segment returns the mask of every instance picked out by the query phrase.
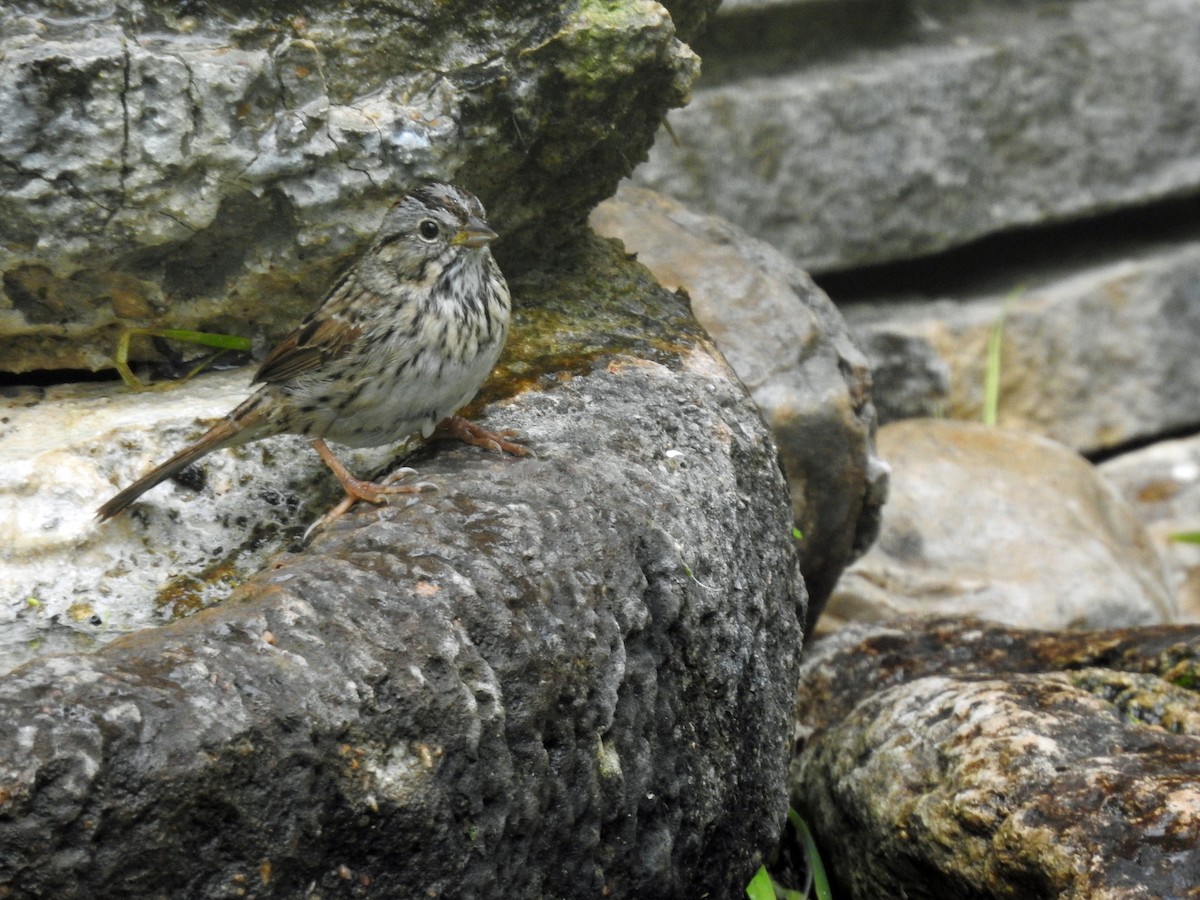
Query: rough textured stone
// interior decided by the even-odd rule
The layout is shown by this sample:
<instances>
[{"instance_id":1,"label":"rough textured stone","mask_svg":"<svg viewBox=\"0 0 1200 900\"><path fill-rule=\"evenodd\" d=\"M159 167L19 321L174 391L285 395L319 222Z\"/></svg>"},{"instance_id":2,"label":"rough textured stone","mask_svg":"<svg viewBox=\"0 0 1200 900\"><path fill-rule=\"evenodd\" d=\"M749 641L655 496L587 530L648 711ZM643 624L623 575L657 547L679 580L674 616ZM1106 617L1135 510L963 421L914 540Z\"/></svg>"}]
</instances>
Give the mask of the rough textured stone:
<instances>
[{"instance_id":1,"label":"rough textured stone","mask_svg":"<svg viewBox=\"0 0 1200 900\"><path fill-rule=\"evenodd\" d=\"M684 103L699 66L663 7L649 0L618 4L531 0L480 10L475 2L424 0L346 6L326 3L257 5L230 0L199 4L82 0L46 4L27 0L0 7L0 333L4 371L109 367L116 331L130 325L280 334L312 304L336 267L373 233L387 205L416 180L453 178L482 197L503 240L496 247L508 272L517 272L562 243L644 154L667 107Z\"/></svg>"},{"instance_id":2,"label":"rough textured stone","mask_svg":"<svg viewBox=\"0 0 1200 900\"><path fill-rule=\"evenodd\" d=\"M820 272L932 253L1002 230L1073 219L1131 204L1195 192L1200 183L1200 9L1177 0L1080 0L1052 4L935 2L919 4L869 3L778 4L721 16L699 47L706 74L692 104L669 118L677 142L663 132L636 179L700 210L720 214L780 248L808 271Z\"/></svg>"},{"instance_id":3,"label":"rough textured stone","mask_svg":"<svg viewBox=\"0 0 1200 900\"><path fill-rule=\"evenodd\" d=\"M850 900L885 897L996 900L1124 900L1191 896L1200 878L1200 628L1171 626L1120 631L1054 634L957 621L906 621L849 629L809 647L802 669L798 709L800 738L793 779L794 800L812 826L835 881L835 895Z\"/></svg>"},{"instance_id":4,"label":"rough textured stone","mask_svg":"<svg viewBox=\"0 0 1200 900\"><path fill-rule=\"evenodd\" d=\"M439 491L410 505L355 509L301 553L282 554L223 603L177 623L127 636L94 653L34 660L0 682L0 893L49 897L300 897L476 896L729 897L741 890L782 822L792 705L803 603L784 482L771 438L744 390L677 297L661 289L611 244L595 240L515 282L519 319L504 374L488 387L489 422L521 429L539 456L516 460L461 446L438 450L417 462Z\"/></svg>"},{"instance_id":5,"label":"rough textured stone","mask_svg":"<svg viewBox=\"0 0 1200 900\"><path fill-rule=\"evenodd\" d=\"M1162 442L1117 457L1100 464L1100 471L1122 494L1146 526L1152 538L1171 565L1173 582L1176 587L1180 621L1200 622L1200 543L1177 540L1176 535L1200 533L1200 437L1194 437Z\"/></svg>"},{"instance_id":6,"label":"rough textured stone","mask_svg":"<svg viewBox=\"0 0 1200 900\"><path fill-rule=\"evenodd\" d=\"M878 535L880 510L887 493L888 470L874 450L875 417L865 357L852 339L838 311L811 279L773 248L720 219L691 212L677 202L645 189L624 185L615 198L599 205L590 219L600 233L620 238L667 288L686 288L695 314L748 388L774 433L788 477L796 523L804 537L799 543L802 570L809 595L809 625L814 624L843 568L866 550Z\"/></svg>"},{"instance_id":7,"label":"rough textured stone","mask_svg":"<svg viewBox=\"0 0 1200 900\"><path fill-rule=\"evenodd\" d=\"M1030 285L1018 293L964 296L959 303L948 301L856 304L845 309L848 320L869 349L883 340L906 341L917 350L909 358L911 368L923 368L931 350L950 369L950 388L943 405L946 416L979 420L983 403L988 337L994 325L1002 323L998 421L1001 425L1040 432L1085 453L1102 450L1200 426L1200 367L1195 364L1200 338L1200 241L1143 251L1139 255L1071 271ZM880 398L884 409L912 402L910 389L903 398Z\"/></svg>"},{"instance_id":8,"label":"rough textured stone","mask_svg":"<svg viewBox=\"0 0 1200 900\"><path fill-rule=\"evenodd\" d=\"M1016 625L1051 628L1112 627L1173 621L1176 605L1162 562L1150 538L1131 509L1092 466L1067 448L1037 436L974 424L932 420L910 420L881 427L878 437L880 452L893 468L892 487L878 542L865 556L846 570L829 603L822 627L831 628L844 621L876 621L916 614L975 615Z\"/></svg>"}]
</instances>

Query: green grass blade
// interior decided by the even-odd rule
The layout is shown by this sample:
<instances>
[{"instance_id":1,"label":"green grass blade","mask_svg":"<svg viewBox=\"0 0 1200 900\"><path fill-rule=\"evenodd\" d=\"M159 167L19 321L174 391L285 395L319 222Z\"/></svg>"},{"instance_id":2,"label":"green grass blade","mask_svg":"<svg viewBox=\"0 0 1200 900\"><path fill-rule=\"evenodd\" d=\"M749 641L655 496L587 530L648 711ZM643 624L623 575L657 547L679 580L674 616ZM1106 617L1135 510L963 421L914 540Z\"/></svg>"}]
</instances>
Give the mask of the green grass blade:
<instances>
[{"instance_id":1,"label":"green grass blade","mask_svg":"<svg viewBox=\"0 0 1200 900\"><path fill-rule=\"evenodd\" d=\"M987 345L982 420L984 425L995 426L997 419L999 399L1001 354L1003 327L1003 313L990 328Z\"/></svg>"},{"instance_id":2,"label":"green grass blade","mask_svg":"<svg viewBox=\"0 0 1200 900\"><path fill-rule=\"evenodd\" d=\"M170 339L198 344L216 349L218 353L200 361L187 375L183 380L189 379L212 363L222 353L229 350L246 351L251 350L251 341L247 338L231 335L176 329L130 328L121 333L113 362L117 370L127 385L137 391L149 387L139 379L128 365L128 358L132 336L141 336Z\"/></svg>"},{"instance_id":3,"label":"green grass blade","mask_svg":"<svg viewBox=\"0 0 1200 900\"><path fill-rule=\"evenodd\" d=\"M788 818L800 837L806 862L812 875L813 886L817 900L832 900L832 894L827 875L811 832L802 817L793 809L789 806L788 813Z\"/></svg>"},{"instance_id":4,"label":"green grass blade","mask_svg":"<svg viewBox=\"0 0 1200 900\"><path fill-rule=\"evenodd\" d=\"M1001 383L1002 345L1005 322L1011 305L1024 291L1024 287L1017 287L1012 290L1006 298L999 314L989 331L986 351L985 368L984 393L982 416L983 424L994 427L997 422Z\"/></svg>"},{"instance_id":5,"label":"green grass blade","mask_svg":"<svg viewBox=\"0 0 1200 900\"><path fill-rule=\"evenodd\" d=\"M761 866L747 886L745 892L749 900L776 900L774 886L765 866Z\"/></svg>"},{"instance_id":6,"label":"green grass blade","mask_svg":"<svg viewBox=\"0 0 1200 900\"><path fill-rule=\"evenodd\" d=\"M1170 540L1179 543L1185 543L1200 544L1200 531L1195 531L1191 532L1178 532L1170 535Z\"/></svg>"},{"instance_id":7,"label":"green grass blade","mask_svg":"<svg viewBox=\"0 0 1200 900\"><path fill-rule=\"evenodd\" d=\"M176 340L180 340L220 349L245 351L251 349L251 341L247 338L232 335L211 333L174 329L163 329L152 332L158 336Z\"/></svg>"}]
</instances>

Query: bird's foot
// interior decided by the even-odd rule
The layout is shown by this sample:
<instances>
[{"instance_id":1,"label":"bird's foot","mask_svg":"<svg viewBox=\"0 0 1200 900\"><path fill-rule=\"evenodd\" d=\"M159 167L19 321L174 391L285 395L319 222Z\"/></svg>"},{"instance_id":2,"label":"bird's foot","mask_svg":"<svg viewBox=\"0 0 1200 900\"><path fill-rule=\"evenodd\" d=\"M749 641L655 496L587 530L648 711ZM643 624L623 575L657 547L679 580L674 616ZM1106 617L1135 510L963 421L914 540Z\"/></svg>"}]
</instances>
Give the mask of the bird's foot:
<instances>
[{"instance_id":1,"label":"bird's foot","mask_svg":"<svg viewBox=\"0 0 1200 900\"><path fill-rule=\"evenodd\" d=\"M405 484L390 483L395 479L415 474L415 470L408 468L402 468L393 473L382 482L372 482L355 477L333 453L323 439L314 439L311 444L337 478L347 495L344 501L349 500L351 505L358 500L363 500L377 505L385 503L389 495L417 493L436 486L429 483Z\"/></svg>"},{"instance_id":2,"label":"bird's foot","mask_svg":"<svg viewBox=\"0 0 1200 900\"><path fill-rule=\"evenodd\" d=\"M510 430L495 432L484 428L460 416L453 415L441 420L434 433L434 437L452 437L469 444L498 452L504 452L520 457L533 455L531 449L507 439L517 436L517 432Z\"/></svg>"},{"instance_id":3,"label":"bird's foot","mask_svg":"<svg viewBox=\"0 0 1200 900\"><path fill-rule=\"evenodd\" d=\"M323 440L318 439L311 442L314 448L339 481L346 495L342 500L308 528L304 536L305 543L316 532L324 529L341 517L359 500L378 505L386 504L390 495L420 493L427 490L436 490L436 485L430 482L406 483L393 483L398 480L416 474L414 469L403 467L390 474L381 482L368 481L355 477L337 458Z\"/></svg>"}]
</instances>

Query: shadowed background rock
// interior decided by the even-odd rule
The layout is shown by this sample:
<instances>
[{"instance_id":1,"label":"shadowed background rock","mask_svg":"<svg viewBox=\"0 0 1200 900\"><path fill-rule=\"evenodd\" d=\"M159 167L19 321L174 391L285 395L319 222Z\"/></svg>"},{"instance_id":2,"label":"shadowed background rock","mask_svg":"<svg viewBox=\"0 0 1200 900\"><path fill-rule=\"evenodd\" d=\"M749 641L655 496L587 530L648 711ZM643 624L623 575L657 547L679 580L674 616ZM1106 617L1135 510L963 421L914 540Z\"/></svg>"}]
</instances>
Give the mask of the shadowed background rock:
<instances>
[{"instance_id":1,"label":"shadowed background rock","mask_svg":"<svg viewBox=\"0 0 1200 900\"><path fill-rule=\"evenodd\" d=\"M901 3L872 0L727 2L698 47L705 60L705 77L692 104L669 118L676 140L663 133L637 180L701 211L722 215L784 251L807 271L825 272L935 253L1002 230L1085 217L1117 207L1192 194L1200 187L1200 20L1175 0L1068 0L1057 4L963 3L953 0Z\"/></svg>"},{"instance_id":2,"label":"shadowed background rock","mask_svg":"<svg viewBox=\"0 0 1200 900\"><path fill-rule=\"evenodd\" d=\"M1066 447L1037 435L974 423L921 419L889 423L879 431L879 450L894 467L890 495L878 541L846 571L834 590L821 626L829 630L847 622L872 622L913 615L979 616L1018 626L1046 628L1122 627L1174 621L1179 609L1168 576L1151 538L1131 508L1096 468Z\"/></svg>"}]
</instances>

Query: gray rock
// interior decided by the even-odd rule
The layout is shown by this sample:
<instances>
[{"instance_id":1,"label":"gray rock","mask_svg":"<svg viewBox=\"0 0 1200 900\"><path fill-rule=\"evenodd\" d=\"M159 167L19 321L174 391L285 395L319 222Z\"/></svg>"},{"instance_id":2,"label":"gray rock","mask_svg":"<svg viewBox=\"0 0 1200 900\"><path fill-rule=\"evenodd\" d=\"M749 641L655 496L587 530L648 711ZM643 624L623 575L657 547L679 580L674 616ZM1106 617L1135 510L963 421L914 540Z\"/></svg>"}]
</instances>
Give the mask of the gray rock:
<instances>
[{"instance_id":1,"label":"gray rock","mask_svg":"<svg viewBox=\"0 0 1200 900\"><path fill-rule=\"evenodd\" d=\"M691 105L669 117L677 142L663 132L636 179L699 210L721 215L783 250L808 271L821 272L933 253L1003 230L1069 220L1198 190L1200 180L1200 10L1174 0L1057 3L780 3L723 15L701 46L706 75Z\"/></svg>"},{"instance_id":2,"label":"gray rock","mask_svg":"<svg viewBox=\"0 0 1200 900\"><path fill-rule=\"evenodd\" d=\"M871 393L880 424L911 418L943 415L951 381L951 367L939 354L931 342L920 334L906 333L903 329L888 327L888 322L853 330L869 360L871 372Z\"/></svg>"},{"instance_id":3,"label":"gray rock","mask_svg":"<svg viewBox=\"0 0 1200 900\"><path fill-rule=\"evenodd\" d=\"M790 537L790 506L772 440L746 393L691 317L684 300L663 290L609 243L593 238L514 282L518 318L509 353L475 413L524 433L537 458L506 458L469 447L438 448L415 462L439 490L409 505L354 509L301 553L281 554L222 603L184 620L124 637L96 652L35 659L0 681L0 892L23 897L387 897L732 896L741 890L783 821L803 590Z\"/></svg>"},{"instance_id":4,"label":"gray rock","mask_svg":"<svg viewBox=\"0 0 1200 900\"><path fill-rule=\"evenodd\" d=\"M72 2L5 4L0 13L0 345L5 371L110 367L116 331L125 326L194 328L279 338L315 301L334 270L373 233L387 205L417 180L451 178L482 196L503 239L498 249L507 271L515 273L563 242L646 151L667 107L684 103L699 65L663 7L651 2L613 6L534 0L505 4L481 16L475 4L424 1L353 7L322 3L258 9L235 3Z\"/></svg>"},{"instance_id":5,"label":"gray rock","mask_svg":"<svg viewBox=\"0 0 1200 900\"><path fill-rule=\"evenodd\" d=\"M1170 563L1181 621L1200 622L1200 544L1178 539L1180 535L1200 533L1200 437L1192 437L1161 442L1116 457L1101 464L1100 471L1120 492L1144 524L1159 549Z\"/></svg>"},{"instance_id":6,"label":"gray rock","mask_svg":"<svg viewBox=\"0 0 1200 900\"><path fill-rule=\"evenodd\" d=\"M1090 464L1062 445L1036 436L977 424L930 420L910 420L881 427L878 437L880 453L892 467L892 488L878 541L865 556L847 569L832 595L821 626L828 629L844 622L879 621L911 615L972 615L1016 625L1049 628L1112 627L1173 621L1176 611L1173 593L1157 549L1131 509Z\"/></svg>"},{"instance_id":7,"label":"gray rock","mask_svg":"<svg viewBox=\"0 0 1200 900\"><path fill-rule=\"evenodd\" d=\"M875 416L866 361L836 308L810 278L773 248L719 218L693 213L669 197L625 184L614 198L599 205L590 218L598 232L621 239L667 288L686 288L695 314L747 387L774 433L789 481L796 524L803 536L799 544L802 571L809 594L808 627L812 628L842 570L869 547L878 533L881 508L887 493L888 469L874 449Z\"/></svg>"},{"instance_id":8,"label":"gray rock","mask_svg":"<svg viewBox=\"0 0 1200 900\"><path fill-rule=\"evenodd\" d=\"M887 341L916 348L908 357L907 368L919 370L928 366L931 352L949 369L949 391L941 407L949 418L980 420L983 405L988 336L998 322L1002 327L998 423L1044 434L1083 452L1100 451L1200 426L1200 366L1194 365L1200 340L1200 241L1143 250L1135 255L1040 277L1018 292L961 297L962 302L874 302L844 308L849 322L869 349ZM898 381L899 393L888 394L889 381L880 383L878 402L885 409L921 405L919 382ZM931 389L924 402L936 401Z\"/></svg>"},{"instance_id":9,"label":"gray rock","mask_svg":"<svg viewBox=\"0 0 1200 900\"><path fill-rule=\"evenodd\" d=\"M871 900L878 897L1078 900L1185 897L1200 883L1200 822L1196 784L1200 776L1200 627L1184 626L1057 634L986 625L976 621L906 621L853 628L815 643L802 666L798 708L799 746L793 773L794 800L813 829L840 899Z\"/></svg>"}]
</instances>

